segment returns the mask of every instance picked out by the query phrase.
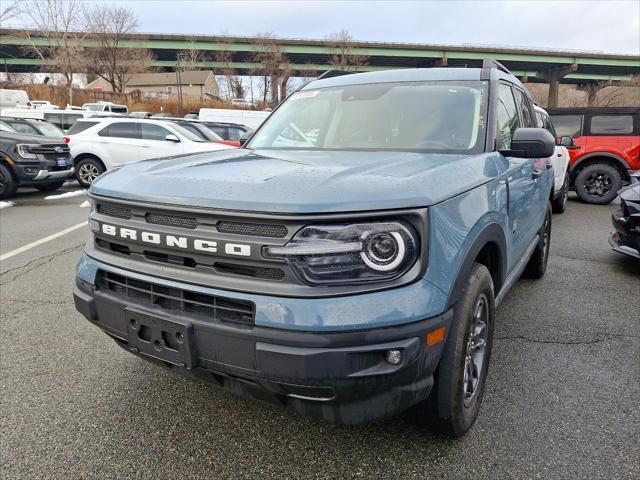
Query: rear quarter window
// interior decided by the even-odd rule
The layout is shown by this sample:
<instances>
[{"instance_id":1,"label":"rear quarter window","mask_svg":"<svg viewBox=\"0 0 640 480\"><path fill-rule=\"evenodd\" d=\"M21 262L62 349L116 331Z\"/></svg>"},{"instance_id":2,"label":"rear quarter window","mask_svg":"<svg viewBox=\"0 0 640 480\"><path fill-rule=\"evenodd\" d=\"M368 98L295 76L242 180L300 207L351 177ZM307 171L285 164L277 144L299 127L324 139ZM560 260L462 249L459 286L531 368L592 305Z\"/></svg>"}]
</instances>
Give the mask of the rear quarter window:
<instances>
[{"instance_id":1,"label":"rear quarter window","mask_svg":"<svg viewBox=\"0 0 640 480\"><path fill-rule=\"evenodd\" d=\"M68 130L68 134L76 134L85 131L100 122L81 121L78 121Z\"/></svg>"},{"instance_id":2,"label":"rear quarter window","mask_svg":"<svg viewBox=\"0 0 640 480\"><path fill-rule=\"evenodd\" d=\"M628 135L633 133L633 117L630 115L596 115L591 117L590 128L590 133L594 135Z\"/></svg>"},{"instance_id":3,"label":"rear quarter window","mask_svg":"<svg viewBox=\"0 0 640 480\"><path fill-rule=\"evenodd\" d=\"M558 136L570 136L574 138L581 136L582 124L582 115L551 115L551 121Z\"/></svg>"}]
</instances>

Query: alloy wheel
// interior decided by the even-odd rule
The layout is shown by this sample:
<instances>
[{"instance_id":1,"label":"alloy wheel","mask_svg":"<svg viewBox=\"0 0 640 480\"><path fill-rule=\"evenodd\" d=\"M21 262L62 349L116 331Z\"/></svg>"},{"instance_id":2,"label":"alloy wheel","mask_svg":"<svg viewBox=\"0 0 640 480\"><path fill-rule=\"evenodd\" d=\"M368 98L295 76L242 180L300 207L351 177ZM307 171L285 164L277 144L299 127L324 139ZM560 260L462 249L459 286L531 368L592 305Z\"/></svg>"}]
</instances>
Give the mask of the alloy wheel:
<instances>
[{"instance_id":1,"label":"alloy wheel","mask_svg":"<svg viewBox=\"0 0 640 480\"><path fill-rule=\"evenodd\" d=\"M78 175L81 180L87 184L91 184L100 174L99 170L96 165L88 163L81 166L79 170Z\"/></svg>"},{"instance_id":2,"label":"alloy wheel","mask_svg":"<svg viewBox=\"0 0 640 480\"><path fill-rule=\"evenodd\" d=\"M584 182L584 187L588 194L592 196L599 197L604 197L612 189L613 185L613 181L611 177L607 174L603 172L597 172L597 171L588 175Z\"/></svg>"},{"instance_id":3,"label":"alloy wheel","mask_svg":"<svg viewBox=\"0 0 640 480\"><path fill-rule=\"evenodd\" d=\"M0 174L0 195L4 194L8 186L8 182L3 173L1 171Z\"/></svg>"},{"instance_id":4,"label":"alloy wheel","mask_svg":"<svg viewBox=\"0 0 640 480\"><path fill-rule=\"evenodd\" d=\"M469 406L473 401L479 389L480 378L484 368L486 359L486 349L488 336L489 306L487 298L485 294L481 294L477 300L473 310L473 316L471 320L471 326L466 348L463 381L463 398L465 406Z\"/></svg>"}]
</instances>

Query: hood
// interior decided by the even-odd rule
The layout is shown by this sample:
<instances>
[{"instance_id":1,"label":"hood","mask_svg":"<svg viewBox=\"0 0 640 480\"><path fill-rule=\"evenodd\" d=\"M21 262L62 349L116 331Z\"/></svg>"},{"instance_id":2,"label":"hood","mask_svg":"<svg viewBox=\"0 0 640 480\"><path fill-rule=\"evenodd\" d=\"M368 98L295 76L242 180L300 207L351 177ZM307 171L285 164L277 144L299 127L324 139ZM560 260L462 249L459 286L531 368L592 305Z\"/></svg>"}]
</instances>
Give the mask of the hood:
<instances>
[{"instance_id":1,"label":"hood","mask_svg":"<svg viewBox=\"0 0 640 480\"><path fill-rule=\"evenodd\" d=\"M130 164L101 176L91 187L91 194L135 201L230 210L277 213L312 213L375 210L429 206L487 182L505 168L503 157L493 153L471 155L433 154L402 152L372 152L265 150L230 149L223 151L152 160Z\"/></svg>"}]
</instances>

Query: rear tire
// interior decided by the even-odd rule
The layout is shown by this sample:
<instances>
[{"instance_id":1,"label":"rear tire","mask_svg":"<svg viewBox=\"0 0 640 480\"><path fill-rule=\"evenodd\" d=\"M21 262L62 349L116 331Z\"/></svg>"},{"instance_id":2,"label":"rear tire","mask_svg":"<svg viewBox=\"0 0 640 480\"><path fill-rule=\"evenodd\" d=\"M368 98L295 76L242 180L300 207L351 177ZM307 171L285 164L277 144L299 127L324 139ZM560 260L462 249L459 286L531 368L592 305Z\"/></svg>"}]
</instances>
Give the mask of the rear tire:
<instances>
[{"instance_id":1,"label":"rear tire","mask_svg":"<svg viewBox=\"0 0 640 480\"><path fill-rule=\"evenodd\" d=\"M43 184L39 185L35 185L35 188L42 192L47 192L54 191L62 187L63 183L64 185L64 180L60 181L58 181L54 183Z\"/></svg>"},{"instance_id":2,"label":"rear tire","mask_svg":"<svg viewBox=\"0 0 640 480\"><path fill-rule=\"evenodd\" d=\"M551 236L551 210L552 212L551 205L549 204L543 225L539 233L539 240L529 261L523 273L526 278L538 279L545 275L547 266Z\"/></svg>"},{"instance_id":3,"label":"rear tire","mask_svg":"<svg viewBox=\"0 0 640 480\"><path fill-rule=\"evenodd\" d=\"M578 197L584 202L594 204L606 204L611 202L616 196L618 191L622 186L622 176L619 170L615 167L606 163L594 163L583 168L578 174L575 180L574 185Z\"/></svg>"},{"instance_id":4,"label":"rear tire","mask_svg":"<svg viewBox=\"0 0 640 480\"><path fill-rule=\"evenodd\" d=\"M4 165L0 163L0 199L9 198L16 194L17 188L17 183L12 173L9 168Z\"/></svg>"},{"instance_id":5,"label":"rear tire","mask_svg":"<svg viewBox=\"0 0 640 480\"><path fill-rule=\"evenodd\" d=\"M76 177L80 185L84 188L88 188L98 176L104 173L105 169L101 161L95 158L88 157L80 160L76 163Z\"/></svg>"},{"instance_id":6,"label":"rear tire","mask_svg":"<svg viewBox=\"0 0 640 480\"><path fill-rule=\"evenodd\" d=\"M568 199L569 187L569 173L567 172L565 176L564 181L559 194L552 202L552 209L553 213L564 213L566 209Z\"/></svg>"},{"instance_id":7,"label":"rear tire","mask_svg":"<svg viewBox=\"0 0 640 480\"><path fill-rule=\"evenodd\" d=\"M483 395L491 353L495 314L494 288L492 278L487 268L481 264L475 262L461 298L455 307L443 354L434 377L435 384L428 400L417 406L416 411L419 420L425 423L433 432L451 437L458 437L467 433L477 419Z\"/></svg>"}]
</instances>

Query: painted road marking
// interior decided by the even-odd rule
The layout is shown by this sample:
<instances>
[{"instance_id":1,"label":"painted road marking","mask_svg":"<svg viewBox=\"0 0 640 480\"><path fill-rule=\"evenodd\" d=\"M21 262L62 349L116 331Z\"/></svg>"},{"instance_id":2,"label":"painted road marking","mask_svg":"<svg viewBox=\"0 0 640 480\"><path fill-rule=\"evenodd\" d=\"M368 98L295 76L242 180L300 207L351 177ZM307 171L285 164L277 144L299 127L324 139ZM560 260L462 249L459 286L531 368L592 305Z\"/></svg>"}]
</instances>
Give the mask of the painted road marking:
<instances>
[{"instance_id":1,"label":"painted road marking","mask_svg":"<svg viewBox=\"0 0 640 480\"><path fill-rule=\"evenodd\" d=\"M16 249L0 256L0 261L5 260L19 254L50 241L65 235L87 225L89 223L86 221L78 224L67 228L51 235L38 240Z\"/></svg>"}]
</instances>

